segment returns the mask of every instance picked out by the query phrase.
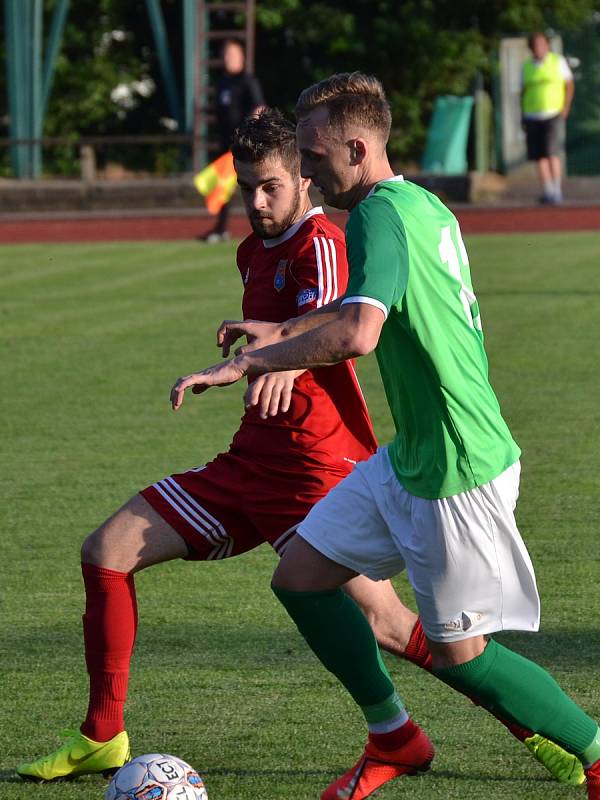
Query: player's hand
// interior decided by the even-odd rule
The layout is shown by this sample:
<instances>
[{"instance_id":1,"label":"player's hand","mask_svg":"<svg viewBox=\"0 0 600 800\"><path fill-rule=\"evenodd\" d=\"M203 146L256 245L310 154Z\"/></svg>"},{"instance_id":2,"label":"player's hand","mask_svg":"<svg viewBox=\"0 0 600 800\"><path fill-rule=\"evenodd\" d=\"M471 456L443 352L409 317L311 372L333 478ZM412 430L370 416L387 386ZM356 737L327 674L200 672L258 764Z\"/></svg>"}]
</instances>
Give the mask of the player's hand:
<instances>
[{"instance_id":1,"label":"player's hand","mask_svg":"<svg viewBox=\"0 0 600 800\"><path fill-rule=\"evenodd\" d=\"M182 405L185 391L191 387L193 394L200 394L212 386L225 386L236 382L245 375L245 370L241 365L239 359L233 359L207 368L197 373L182 377L177 380L171 389L170 398L172 409L176 410Z\"/></svg>"},{"instance_id":2,"label":"player's hand","mask_svg":"<svg viewBox=\"0 0 600 800\"><path fill-rule=\"evenodd\" d=\"M220 325L217 331L217 346L222 348L222 353L223 357L227 357L229 354L231 346L242 336L244 335L243 331L239 331L239 326L243 325L243 321L229 320L223 320Z\"/></svg>"},{"instance_id":3,"label":"player's hand","mask_svg":"<svg viewBox=\"0 0 600 800\"><path fill-rule=\"evenodd\" d=\"M262 374L248 386L244 396L245 408L257 407L261 418L265 419L288 411L290 407L294 380L305 371L303 370L296 370L273 373Z\"/></svg>"},{"instance_id":4,"label":"player's hand","mask_svg":"<svg viewBox=\"0 0 600 800\"><path fill-rule=\"evenodd\" d=\"M224 320L217 331L217 345L222 347L222 352L224 357L228 356L232 345L242 336L247 336L248 344L236 350L235 356L261 348L280 340L280 324L251 320L240 321Z\"/></svg>"}]
</instances>

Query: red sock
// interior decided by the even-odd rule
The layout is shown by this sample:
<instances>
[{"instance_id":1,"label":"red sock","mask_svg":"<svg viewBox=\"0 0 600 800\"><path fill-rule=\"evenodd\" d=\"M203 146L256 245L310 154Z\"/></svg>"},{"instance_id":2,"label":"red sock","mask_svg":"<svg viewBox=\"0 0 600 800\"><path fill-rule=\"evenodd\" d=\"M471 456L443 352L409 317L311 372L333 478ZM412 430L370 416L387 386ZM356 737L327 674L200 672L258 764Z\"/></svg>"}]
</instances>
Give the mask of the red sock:
<instances>
[{"instance_id":1,"label":"red sock","mask_svg":"<svg viewBox=\"0 0 600 800\"><path fill-rule=\"evenodd\" d=\"M379 749L383 751L389 751L398 749L414 736L420 728L409 718L406 722L399 727L387 733L377 733L369 732L369 740Z\"/></svg>"},{"instance_id":2,"label":"red sock","mask_svg":"<svg viewBox=\"0 0 600 800\"><path fill-rule=\"evenodd\" d=\"M404 653L404 657L418 666L431 672L432 668L432 657L428 645L425 634L422 627L420 618L417 618Z\"/></svg>"},{"instance_id":3,"label":"red sock","mask_svg":"<svg viewBox=\"0 0 600 800\"><path fill-rule=\"evenodd\" d=\"M500 723L501 722L515 738L522 742L533 735L533 732L529 730L522 727L515 723L509 722L494 714ZM475 703L476 705L480 705L479 703Z\"/></svg>"},{"instance_id":4,"label":"red sock","mask_svg":"<svg viewBox=\"0 0 600 800\"><path fill-rule=\"evenodd\" d=\"M600 759L585 769L586 778L589 800L597 800L600 796Z\"/></svg>"},{"instance_id":5,"label":"red sock","mask_svg":"<svg viewBox=\"0 0 600 800\"><path fill-rule=\"evenodd\" d=\"M84 563L82 569L86 594L86 608L83 617L83 625L86 663L90 681L89 705L86 718L80 730L87 737L97 741L107 741L125 729L123 712L126 698L130 663L137 627L137 608L134 582L132 574L115 571Z\"/></svg>"}]
</instances>

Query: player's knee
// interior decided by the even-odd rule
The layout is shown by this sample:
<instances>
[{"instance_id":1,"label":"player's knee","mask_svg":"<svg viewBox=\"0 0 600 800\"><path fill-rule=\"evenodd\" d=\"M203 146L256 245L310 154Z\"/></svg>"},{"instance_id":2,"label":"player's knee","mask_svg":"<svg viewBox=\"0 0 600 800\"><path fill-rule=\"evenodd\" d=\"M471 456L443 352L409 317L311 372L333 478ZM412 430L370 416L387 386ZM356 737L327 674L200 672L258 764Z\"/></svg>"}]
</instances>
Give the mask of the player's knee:
<instances>
[{"instance_id":1,"label":"player's knee","mask_svg":"<svg viewBox=\"0 0 600 800\"><path fill-rule=\"evenodd\" d=\"M89 534L83 542L81 548L81 563L95 564L97 566L103 566L103 554L106 549L104 541L104 526L102 526L90 534Z\"/></svg>"},{"instance_id":2,"label":"player's knee","mask_svg":"<svg viewBox=\"0 0 600 800\"><path fill-rule=\"evenodd\" d=\"M86 537L81 548L81 561L101 567L127 572L132 569L131 556L132 545L129 541L127 518L121 509Z\"/></svg>"}]
</instances>

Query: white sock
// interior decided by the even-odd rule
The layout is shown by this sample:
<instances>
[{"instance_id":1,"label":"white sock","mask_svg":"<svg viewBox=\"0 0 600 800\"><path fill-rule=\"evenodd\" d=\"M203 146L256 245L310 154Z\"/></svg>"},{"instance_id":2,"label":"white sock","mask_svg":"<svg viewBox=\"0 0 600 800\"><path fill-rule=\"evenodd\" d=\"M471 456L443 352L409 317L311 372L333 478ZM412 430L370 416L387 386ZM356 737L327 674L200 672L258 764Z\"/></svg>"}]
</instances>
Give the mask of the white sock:
<instances>
[{"instance_id":1,"label":"white sock","mask_svg":"<svg viewBox=\"0 0 600 800\"><path fill-rule=\"evenodd\" d=\"M404 725L409 719L408 715L405 709L402 709L397 715L390 719L382 722L374 723L368 723L368 728L369 732L377 734L383 734L388 733Z\"/></svg>"}]
</instances>

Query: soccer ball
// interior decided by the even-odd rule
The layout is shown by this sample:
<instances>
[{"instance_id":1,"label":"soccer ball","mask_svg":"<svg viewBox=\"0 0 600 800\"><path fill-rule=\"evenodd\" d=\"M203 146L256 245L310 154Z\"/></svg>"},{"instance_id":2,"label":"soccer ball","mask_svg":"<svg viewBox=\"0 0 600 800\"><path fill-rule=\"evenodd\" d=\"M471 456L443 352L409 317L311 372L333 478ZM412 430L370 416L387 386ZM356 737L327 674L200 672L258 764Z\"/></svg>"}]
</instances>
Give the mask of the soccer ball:
<instances>
[{"instance_id":1,"label":"soccer ball","mask_svg":"<svg viewBox=\"0 0 600 800\"><path fill-rule=\"evenodd\" d=\"M137 757L120 768L113 777L105 794L105 800L208 800L208 796L201 777L188 763L174 756L165 754L145 754Z\"/></svg>"}]
</instances>

